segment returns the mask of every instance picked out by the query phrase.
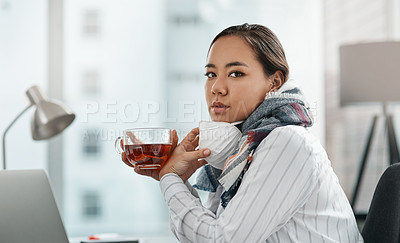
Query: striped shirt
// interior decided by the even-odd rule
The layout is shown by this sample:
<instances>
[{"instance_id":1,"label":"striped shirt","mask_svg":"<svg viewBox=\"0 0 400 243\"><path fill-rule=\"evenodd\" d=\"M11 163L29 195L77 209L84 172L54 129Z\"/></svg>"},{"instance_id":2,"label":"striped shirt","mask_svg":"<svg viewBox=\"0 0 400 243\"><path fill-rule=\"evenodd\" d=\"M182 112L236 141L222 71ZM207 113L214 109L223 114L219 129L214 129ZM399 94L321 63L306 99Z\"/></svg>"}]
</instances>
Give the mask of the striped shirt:
<instances>
[{"instance_id":1,"label":"striped shirt","mask_svg":"<svg viewBox=\"0 0 400 243\"><path fill-rule=\"evenodd\" d=\"M324 242L364 242L358 230L352 210L345 194L341 187L324 150L317 139L310 134L305 128L298 126L286 126L275 129L263 140L254 153L252 163L245 175L237 192L225 209L220 206L220 197L222 190L221 185L215 193L210 193L208 200L203 207L196 191L189 183L185 183L175 174L165 174L160 181L160 186L170 212L170 220L172 231L181 242Z\"/></svg>"}]
</instances>

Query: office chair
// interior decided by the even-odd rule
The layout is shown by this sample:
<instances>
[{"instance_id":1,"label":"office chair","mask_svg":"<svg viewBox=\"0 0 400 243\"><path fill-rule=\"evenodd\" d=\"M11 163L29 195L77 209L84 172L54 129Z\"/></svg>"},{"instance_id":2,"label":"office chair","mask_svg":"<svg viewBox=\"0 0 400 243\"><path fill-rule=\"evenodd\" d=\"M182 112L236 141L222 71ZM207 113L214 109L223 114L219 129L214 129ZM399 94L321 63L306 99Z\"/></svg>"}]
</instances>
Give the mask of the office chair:
<instances>
[{"instance_id":1,"label":"office chair","mask_svg":"<svg viewBox=\"0 0 400 243\"><path fill-rule=\"evenodd\" d=\"M377 243L381 242L388 243L400 243L400 163L395 163L386 169L379 181L376 187L365 223L362 232L365 243Z\"/></svg>"}]
</instances>

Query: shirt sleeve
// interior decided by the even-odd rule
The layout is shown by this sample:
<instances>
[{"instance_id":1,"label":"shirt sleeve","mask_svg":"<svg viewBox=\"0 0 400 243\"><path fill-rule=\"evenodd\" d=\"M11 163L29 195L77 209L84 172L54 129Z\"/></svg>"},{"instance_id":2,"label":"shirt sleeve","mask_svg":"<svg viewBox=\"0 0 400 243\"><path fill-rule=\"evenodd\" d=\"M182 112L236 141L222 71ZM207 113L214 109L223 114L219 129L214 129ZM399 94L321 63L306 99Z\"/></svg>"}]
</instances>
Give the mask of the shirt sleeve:
<instances>
[{"instance_id":1,"label":"shirt sleeve","mask_svg":"<svg viewBox=\"0 0 400 243\"><path fill-rule=\"evenodd\" d=\"M197 191L189 182L190 181L187 181L183 184L185 184L189 191L194 197L199 198L200 198ZM177 234L176 229L171 218L170 219L170 228L174 235L178 238Z\"/></svg>"},{"instance_id":2,"label":"shirt sleeve","mask_svg":"<svg viewBox=\"0 0 400 243\"><path fill-rule=\"evenodd\" d=\"M187 181L183 184L185 184L192 195L198 198L199 198L199 195L197 191L189 182L190 181Z\"/></svg>"},{"instance_id":3,"label":"shirt sleeve","mask_svg":"<svg viewBox=\"0 0 400 243\"><path fill-rule=\"evenodd\" d=\"M275 129L267 138L262 141L254 155L252 164L245 175L238 191L218 218L214 213L203 206L198 198L194 197L176 174L167 174L160 181L161 188L170 211L171 221L174 226L178 239L182 242L255 242L263 241L280 229L307 200L316 184L317 162L311 144L316 141L305 140L305 136L300 131L306 133L306 129L292 129L283 127Z\"/></svg>"}]
</instances>

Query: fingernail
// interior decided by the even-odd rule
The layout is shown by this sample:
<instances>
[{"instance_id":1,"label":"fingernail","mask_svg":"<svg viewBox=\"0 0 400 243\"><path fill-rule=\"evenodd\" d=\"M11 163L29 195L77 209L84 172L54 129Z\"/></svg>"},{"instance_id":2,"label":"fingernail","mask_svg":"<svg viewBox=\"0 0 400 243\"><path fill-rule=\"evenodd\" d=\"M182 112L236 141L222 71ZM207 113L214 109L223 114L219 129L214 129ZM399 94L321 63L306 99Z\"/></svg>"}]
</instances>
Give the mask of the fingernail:
<instances>
[{"instance_id":1,"label":"fingernail","mask_svg":"<svg viewBox=\"0 0 400 243\"><path fill-rule=\"evenodd\" d=\"M203 151L203 154L206 156L210 155L211 151L208 149L207 149Z\"/></svg>"}]
</instances>

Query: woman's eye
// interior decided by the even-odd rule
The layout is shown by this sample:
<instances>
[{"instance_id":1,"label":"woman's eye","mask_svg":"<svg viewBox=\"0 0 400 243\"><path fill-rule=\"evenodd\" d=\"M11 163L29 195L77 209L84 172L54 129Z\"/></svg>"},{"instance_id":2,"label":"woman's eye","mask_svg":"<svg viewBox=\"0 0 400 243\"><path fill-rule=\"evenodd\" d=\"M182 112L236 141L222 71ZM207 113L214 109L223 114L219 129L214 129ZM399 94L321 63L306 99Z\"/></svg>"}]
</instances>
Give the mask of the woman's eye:
<instances>
[{"instance_id":1,"label":"woman's eye","mask_svg":"<svg viewBox=\"0 0 400 243\"><path fill-rule=\"evenodd\" d=\"M235 78L239 77L244 76L244 73L237 71L230 73L229 76Z\"/></svg>"},{"instance_id":2,"label":"woman's eye","mask_svg":"<svg viewBox=\"0 0 400 243\"><path fill-rule=\"evenodd\" d=\"M207 78L211 78L216 76L215 73L211 72L208 72L204 74Z\"/></svg>"}]
</instances>

